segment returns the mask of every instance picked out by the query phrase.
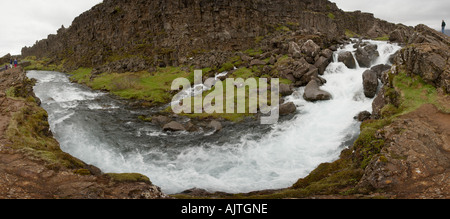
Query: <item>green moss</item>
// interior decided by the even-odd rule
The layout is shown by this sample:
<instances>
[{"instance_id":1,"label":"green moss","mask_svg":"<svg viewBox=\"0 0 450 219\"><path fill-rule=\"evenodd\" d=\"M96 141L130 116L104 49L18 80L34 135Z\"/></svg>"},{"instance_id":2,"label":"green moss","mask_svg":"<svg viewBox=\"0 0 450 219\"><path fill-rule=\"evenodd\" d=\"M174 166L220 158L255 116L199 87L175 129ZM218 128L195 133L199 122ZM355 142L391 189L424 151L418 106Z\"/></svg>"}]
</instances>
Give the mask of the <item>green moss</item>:
<instances>
[{"instance_id":1,"label":"green moss","mask_svg":"<svg viewBox=\"0 0 450 219\"><path fill-rule=\"evenodd\" d=\"M13 148L20 149L29 153L47 162L49 167L52 166L56 167L61 166L69 168L81 168L85 166L83 162L62 151L59 146L58 142L53 137L49 129L48 118L47 112L33 103L27 103L22 109L14 114L7 129L6 134L7 139L11 142L9 146Z\"/></svg>"},{"instance_id":2,"label":"green moss","mask_svg":"<svg viewBox=\"0 0 450 219\"><path fill-rule=\"evenodd\" d=\"M148 177L138 173L107 173L106 175L108 176L113 180L117 182L143 182L147 183L152 184L152 183Z\"/></svg>"},{"instance_id":3,"label":"green moss","mask_svg":"<svg viewBox=\"0 0 450 219\"><path fill-rule=\"evenodd\" d=\"M252 70L244 67L242 68L240 68L233 72L233 78L239 78L246 79L254 76L254 74Z\"/></svg>"},{"instance_id":4,"label":"green moss","mask_svg":"<svg viewBox=\"0 0 450 219\"><path fill-rule=\"evenodd\" d=\"M92 175L92 174L89 170L85 169L79 169L72 171L76 174L84 176Z\"/></svg>"},{"instance_id":5,"label":"green moss","mask_svg":"<svg viewBox=\"0 0 450 219\"><path fill-rule=\"evenodd\" d=\"M291 31L288 27L283 25L278 25L280 26L277 26L275 30L278 32L287 32Z\"/></svg>"},{"instance_id":6,"label":"green moss","mask_svg":"<svg viewBox=\"0 0 450 219\"><path fill-rule=\"evenodd\" d=\"M229 62L225 63L224 63L218 71L219 72L223 72L232 70L234 68L234 64Z\"/></svg>"},{"instance_id":7,"label":"green moss","mask_svg":"<svg viewBox=\"0 0 450 219\"><path fill-rule=\"evenodd\" d=\"M329 12L327 16L331 19L334 20L335 19L335 15L334 14L330 12L330 14Z\"/></svg>"},{"instance_id":8,"label":"green moss","mask_svg":"<svg viewBox=\"0 0 450 219\"><path fill-rule=\"evenodd\" d=\"M248 55L253 57L259 55L263 54L262 53L262 50L260 49L249 49L243 52Z\"/></svg>"},{"instance_id":9,"label":"green moss","mask_svg":"<svg viewBox=\"0 0 450 219\"><path fill-rule=\"evenodd\" d=\"M360 36L356 33L348 29L345 30L345 35L349 38L359 37Z\"/></svg>"},{"instance_id":10,"label":"green moss","mask_svg":"<svg viewBox=\"0 0 450 219\"><path fill-rule=\"evenodd\" d=\"M375 38L372 40L383 41L389 41L389 37L390 39L389 35L383 35L383 36Z\"/></svg>"}]
</instances>

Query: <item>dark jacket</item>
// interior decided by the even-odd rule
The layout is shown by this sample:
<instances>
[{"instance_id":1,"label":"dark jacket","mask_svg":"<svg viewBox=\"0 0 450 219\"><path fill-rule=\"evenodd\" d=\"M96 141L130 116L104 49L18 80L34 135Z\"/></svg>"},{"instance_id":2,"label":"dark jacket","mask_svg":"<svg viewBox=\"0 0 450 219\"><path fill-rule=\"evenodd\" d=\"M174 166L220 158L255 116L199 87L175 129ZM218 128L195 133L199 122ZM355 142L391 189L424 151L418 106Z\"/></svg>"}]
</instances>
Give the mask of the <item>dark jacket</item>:
<instances>
[{"instance_id":1,"label":"dark jacket","mask_svg":"<svg viewBox=\"0 0 450 219\"><path fill-rule=\"evenodd\" d=\"M445 28L446 24L443 20L442 25L443 28L444 26Z\"/></svg>"}]
</instances>

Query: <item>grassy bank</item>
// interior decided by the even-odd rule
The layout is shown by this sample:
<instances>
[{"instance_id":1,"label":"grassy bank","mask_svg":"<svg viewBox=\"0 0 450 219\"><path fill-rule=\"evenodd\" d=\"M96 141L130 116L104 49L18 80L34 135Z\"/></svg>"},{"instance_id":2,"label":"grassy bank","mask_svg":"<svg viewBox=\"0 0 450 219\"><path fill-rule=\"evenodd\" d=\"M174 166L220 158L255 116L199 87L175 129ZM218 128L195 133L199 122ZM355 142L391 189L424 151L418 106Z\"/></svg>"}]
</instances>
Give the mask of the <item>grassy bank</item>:
<instances>
[{"instance_id":1,"label":"grassy bank","mask_svg":"<svg viewBox=\"0 0 450 219\"><path fill-rule=\"evenodd\" d=\"M93 89L106 91L125 99L137 100L141 100L143 105L147 107L158 106L169 103L178 92L170 90L173 81L178 78L187 78L193 85L194 81L194 69L191 67L165 67L159 68L152 72L145 71L137 72L113 73L93 74L93 68L81 68L68 73L71 75L70 79L74 82L87 85ZM213 77L219 72L231 71L227 78L241 78L245 80L249 78L254 78L258 81L260 77L271 79L271 77L279 77L276 71L263 75L262 70L264 65L247 66L250 64L242 60L240 56L231 57L226 63L219 66L202 69L204 77ZM255 114L249 113L250 101L249 89L247 88L245 97L243 99L246 103L246 113L224 113L215 113L211 114L203 113L197 113L183 114L183 116L202 119L209 118L223 119L235 122L239 122L248 117L253 117ZM49 60L45 59L38 60L32 56L25 59L32 64L25 69L33 70L63 71L63 63L59 65L48 64ZM242 52L250 56L260 55L263 51L250 49ZM210 91L204 92L203 97L204 98L216 91L213 89ZM290 84L292 82L286 79L281 79L280 83ZM282 57L279 64L283 64L283 61L289 57ZM172 113L171 109L169 108L162 113ZM225 95L226 82L218 82L223 84ZM262 60L267 64L270 58ZM237 91L234 98L237 102ZM274 65L267 65L273 69Z\"/></svg>"}]
</instances>

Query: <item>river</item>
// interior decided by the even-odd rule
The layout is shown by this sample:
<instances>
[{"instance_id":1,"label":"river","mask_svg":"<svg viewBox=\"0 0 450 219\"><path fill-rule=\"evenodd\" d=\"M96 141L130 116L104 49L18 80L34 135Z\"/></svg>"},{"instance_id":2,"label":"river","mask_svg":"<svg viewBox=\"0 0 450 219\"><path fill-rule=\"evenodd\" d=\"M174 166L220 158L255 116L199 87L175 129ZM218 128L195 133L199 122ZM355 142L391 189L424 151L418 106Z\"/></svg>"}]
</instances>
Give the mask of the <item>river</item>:
<instances>
[{"instance_id":1,"label":"river","mask_svg":"<svg viewBox=\"0 0 450 219\"><path fill-rule=\"evenodd\" d=\"M370 112L373 99L366 98L363 93L362 75L366 68L349 69L342 63L336 61L338 53L342 51L355 51L352 43L335 52L334 62L329 65L323 77L328 81L322 88L332 94L333 100L313 103L303 100L303 88L298 89L286 99L295 103L298 108L297 115L282 119L275 125L259 125L259 121L249 121L237 124L226 124L223 130L217 133L204 132L192 133L167 133L150 123L139 120L138 116L151 114L155 109L140 109L131 106L127 100L121 100L104 92L94 91L85 86L69 82L69 75L60 72L42 71L28 71L27 76L38 80L34 90L37 96L41 99L43 108L48 112L51 129L61 146L62 150L88 163L99 167L102 171L119 173L132 172L146 175L167 194L173 194L192 188L202 188L212 192L219 191L234 193L249 192L259 190L285 188L294 184L298 179L306 176L321 163L335 161L345 147L350 146L359 133L359 123L353 117L365 109ZM366 41L377 45L380 56L373 65L388 63L388 57L401 47L386 42Z\"/></svg>"}]
</instances>

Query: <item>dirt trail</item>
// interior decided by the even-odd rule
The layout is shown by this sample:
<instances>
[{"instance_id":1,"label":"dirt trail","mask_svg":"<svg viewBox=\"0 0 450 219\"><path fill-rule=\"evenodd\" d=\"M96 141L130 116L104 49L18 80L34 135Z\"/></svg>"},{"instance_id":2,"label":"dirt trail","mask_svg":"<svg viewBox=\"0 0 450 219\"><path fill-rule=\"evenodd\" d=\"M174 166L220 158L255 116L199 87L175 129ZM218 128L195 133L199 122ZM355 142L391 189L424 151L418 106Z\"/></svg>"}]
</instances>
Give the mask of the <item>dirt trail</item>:
<instances>
[{"instance_id":1,"label":"dirt trail","mask_svg":"<svg viewBox=\"0 0 450 219\"><path fill-rule=\"evenodd\" d=\"M85 164L85 169L75 169L53 163L51 164L39 157L26 147L21 148L13 147L14 143L8 138L7 133L8 128L15 118L14 115L25 108L30 109L35 109L39 106L34 102L31 102L25 98L12 98L10 88L16 86L22 87L26 86L30 89L29 85L25 85L25 73L20 67L0 72L0 199L57 199L61 198L68 199L126 199L145 198L149 199L160 198L167 198L167 196L160 191L160 188L152 184L149 180L142 176L137 174L129 174L107 175L102 173L98 168ZM61 154L68 157L71 156L61 152L58 156ZM39 133L32 133L32 135L39 135Z\"/></svg>"}]
</instances>

